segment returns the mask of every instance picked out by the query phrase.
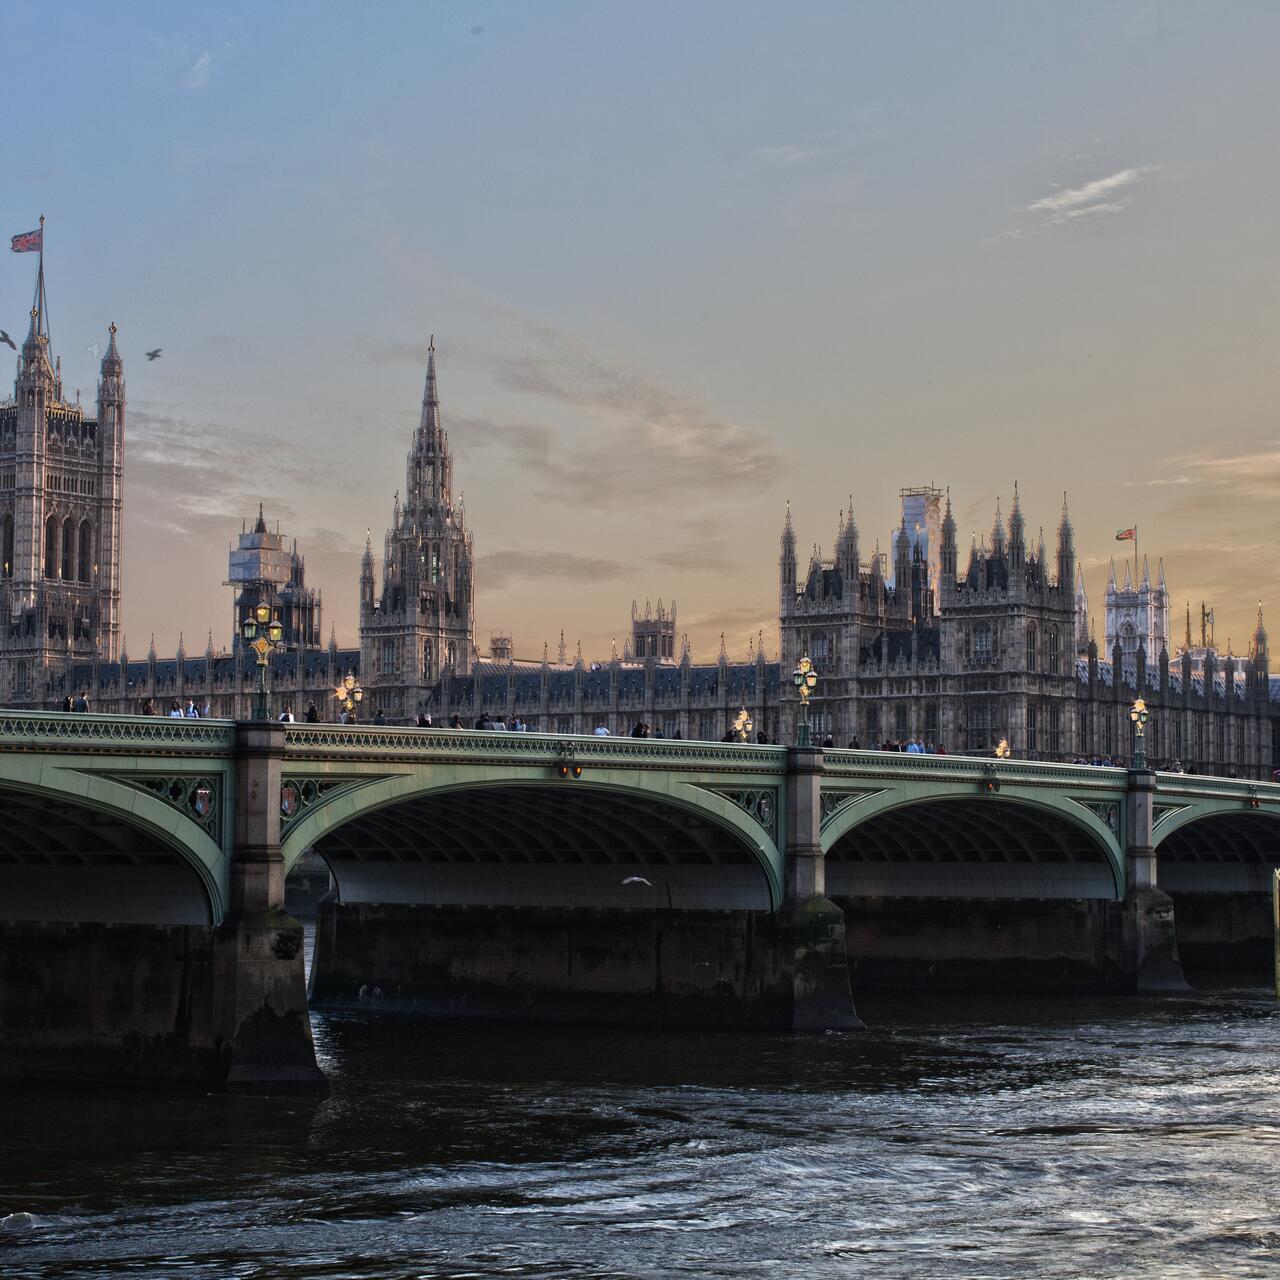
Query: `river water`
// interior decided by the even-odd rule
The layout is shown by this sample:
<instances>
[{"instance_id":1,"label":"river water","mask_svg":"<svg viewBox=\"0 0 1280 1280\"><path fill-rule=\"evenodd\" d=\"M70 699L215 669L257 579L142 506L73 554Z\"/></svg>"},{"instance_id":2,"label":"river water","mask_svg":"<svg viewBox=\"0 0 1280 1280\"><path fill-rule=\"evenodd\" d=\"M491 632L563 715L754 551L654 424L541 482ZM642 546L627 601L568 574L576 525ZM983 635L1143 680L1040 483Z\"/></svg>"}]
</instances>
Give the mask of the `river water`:
<instances>
[{"instance_id":1,"label":"river water","mask_svg":"<svg viewBox=\"0 0 1280 1280\"><path fill-rule=\"evenodd\" d=\"M0 1277L486 1278L491 1277L1275 1277L1280 1274L1280 1011L1265 988L1233 988L1168 999L859 999L872 1031L814 1036L660 1033L442 1023L386 1014L315 1016L312 1025L333 1092L325 1101L131 1092L10 1090L0 1094Z\"/></svg>"}]
</instances>

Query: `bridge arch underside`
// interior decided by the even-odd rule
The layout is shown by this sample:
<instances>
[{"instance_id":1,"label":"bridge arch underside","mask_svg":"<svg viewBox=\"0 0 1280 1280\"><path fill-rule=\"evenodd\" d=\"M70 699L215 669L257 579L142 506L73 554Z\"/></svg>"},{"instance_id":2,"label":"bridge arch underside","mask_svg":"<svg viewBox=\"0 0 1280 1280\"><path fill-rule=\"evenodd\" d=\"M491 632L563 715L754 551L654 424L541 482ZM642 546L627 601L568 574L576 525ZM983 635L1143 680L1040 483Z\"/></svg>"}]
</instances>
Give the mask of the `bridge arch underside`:
<instances>
[{"instance_id":1,"label":"bridge arch underside","mask_svg":"<svg viewBox=\"0 0 1280 1280\"><path fill-rule=\"evenodd\" d=\"M1065 815L1032 805L987 797L954 797L923 801L875 813L834 840L826 860L827 893L845 912L845 936L855 993L874 987L977 991L1106 989L1112 982L1119 886L1113 862L1099 839Z\"/></svg>"},{"instance_id":2,"label":"bridge arch underside","mask_svg":"<svg viewBox=\"0 0 1280 1280\"><path fill-rule=\"evenodd\" d=\"M156 834L114 815L52 797L0 789L0 921L175 925L208 925L212 915L208 892L190 863Z\"/></svg>"},{"instance_id":3,"label":"bridge arch underside","mask_svg":"<svg viewBox=\"0 0 1280 1280\"><path fill-rule=\"evenodd\" d=\"M1021 803L990 799L953 797L920 802L883 811L856 825L834 842L826 857L828 895L892 897L1022 899L1117 898L1119 889L1115 872L1105 850L1086 829L1053 811Z\"/></svg>"},{"instance_id":4,"label":"bridge arch underside","mask_svg":"<svg viewBox=\"0 0 1280 1280\"><path fill-rule=\"evenodd\" d=\"M1273 934L1271 886L1273 872L1280 863L1280 814L1238 810L1209 814L1190 821L1161 837L1157 828L1157 883L1173 899L1175 928L1183 966L1191 972L1267 972L1273 964Z\"/></svg>"},{"instance_id":5,"label":"bridge arch underside","mask_svg":"<svg viewBox=\"0 0 1280 1280\"><path fill-rule=\"evenodd\" d=\"M313 848L328 861L342 903L704 910L771 910L771 887L760 856L743 838L707 815L660 799L566 783L547 786L514 785L467 788L419 795L357 816L318 839Z\"/></svg>"}]
</instances>

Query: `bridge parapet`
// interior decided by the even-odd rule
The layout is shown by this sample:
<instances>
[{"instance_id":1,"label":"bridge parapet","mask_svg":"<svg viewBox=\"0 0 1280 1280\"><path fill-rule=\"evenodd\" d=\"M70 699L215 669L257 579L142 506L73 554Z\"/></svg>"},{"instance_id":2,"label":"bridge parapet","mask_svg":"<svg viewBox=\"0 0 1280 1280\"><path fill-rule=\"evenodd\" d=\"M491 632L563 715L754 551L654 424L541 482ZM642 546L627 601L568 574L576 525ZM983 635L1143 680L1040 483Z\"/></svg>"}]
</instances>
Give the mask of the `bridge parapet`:
<instances>
[{"instance_id":1,"label":"bridge parapet","mask_svg":"<svg viewBox=\"0 0 1280 1280\"><path fill-rule=\"evenodd\" d=\"M376 758L386 760L519 763L554 766L568 754L580 762L618 767L672 770L745 772L782 774L786 772L786 747L586 735L564 735L521 732L292 724L286 728L285 749L287 758L322 759Z\"/></svg>"},{"instance_id":2,"label":"bridge parapet","mask_svg":"<svg viewBox=\"0 0 1280 1280\"><path fill-rule=\"evenodd\" d=\"M144 716L131 716L0 710L0 749L11 750L172 754L178 752L206 755L232 753L235 746L235 721Z\"/></svg>"}]
</instances>

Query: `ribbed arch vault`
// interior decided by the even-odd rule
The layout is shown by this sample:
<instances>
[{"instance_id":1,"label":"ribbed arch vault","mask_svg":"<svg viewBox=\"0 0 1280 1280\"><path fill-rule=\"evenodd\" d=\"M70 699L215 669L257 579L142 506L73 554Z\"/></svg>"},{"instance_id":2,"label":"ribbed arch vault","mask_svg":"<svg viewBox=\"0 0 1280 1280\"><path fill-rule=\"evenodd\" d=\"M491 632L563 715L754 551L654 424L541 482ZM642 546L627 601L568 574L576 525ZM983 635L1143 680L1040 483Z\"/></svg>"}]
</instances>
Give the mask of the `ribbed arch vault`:
<instances>
[{"instance_id":1,"label":"ribbed arch vault","mask_svg":"<svg viewBox=\"0 0 1280 1280\"><path fill-rule=\"evenodd\" d=\"M317 839L313 848L330 864L341 901L486 905L769 910L771 905L769 882L758 855L739 835L710 817L656 795L651 797L571 783L545 786L501 785L428 792L358 814Z\"/></svg>"},{"instance_id":2,"label":"ribbed arch vault","mask_svg":"<svg viewBox=\"0 0 1280 1280\"><path fill-rule=\"evenodd\" d=\"M1193 890L1206 892L1269 891L1273 869L1280 864L1280 814L1270 810L1216 812L1192 819L1161 837L1157 828L1158 883L1169 892Z\"/></svg>"},{"instance_id":3,"label":"ribbed arch vault","mask_svg":"<svg viewBox=\"0 0 1280 1280\"><path fill-rule=\"evenodd\" d=\"M844 832L827 853L827 889L830 896L985 898L1116 898L1121 888L1106 849L1086 828L1054 810L994 797L942 797L882 810Z\"/></svg>"},{"instance_id":4,"label":"ribbed arch vault","mask_svg":"<svg viewBox=\"0 0 1280 1280\"><path fill-rule=\"evenodd\" d=\"M183 856L152 831L129 823L122 817L52 797L0 789L0 919L23 921L173 924L209 924L212 915L208 893L196 871Z\"/></svg>"}]
</instances>

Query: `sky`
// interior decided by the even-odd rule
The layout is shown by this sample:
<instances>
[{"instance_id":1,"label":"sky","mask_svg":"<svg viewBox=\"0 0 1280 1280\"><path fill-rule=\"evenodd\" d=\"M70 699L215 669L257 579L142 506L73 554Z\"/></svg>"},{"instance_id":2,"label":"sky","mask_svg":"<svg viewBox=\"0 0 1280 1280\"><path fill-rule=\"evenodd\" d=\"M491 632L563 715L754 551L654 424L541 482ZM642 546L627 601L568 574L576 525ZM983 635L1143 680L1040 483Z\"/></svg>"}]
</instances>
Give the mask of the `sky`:
<instances>
[{"instance_id":1,"label":"sky","mask_svg":"<svg viewBox=\"0 0 1280 1280\"><path fill-rule=\"evenodd\" d=\"M1141 554L1164 559L1178 637L1187 601L1214 606L1219 647L1246 652L1259 600L1280 620L1280 364L1276 359L1280 6L1266 3L1096 4L431 3L11 4L0 49L0 94L10 126L0 147L0 232L28 231L44 213L51 333L67 385L92 400L98 345L115 320L128 383L123 617L130 655L231 643L227 547L259 505L299 546L341 644L357 642L358 566L367 528L380 549L419 413L428 337L435 334L442 410L477 554L477 641L510 632L519 657L541 658L544 642L602 658L628 634L631 602L675 600L696 661L777 645L778 538L789 499L801 548L831 548L850 494L865 553L888 546L903 485L949 486L965 551L1018 483L1030 535L1053 539L1065 490L1097 621L1117 528L1137 524ZM35 257L0 257L0 328L25 333Z\"/></svg>"}]
</instances>

